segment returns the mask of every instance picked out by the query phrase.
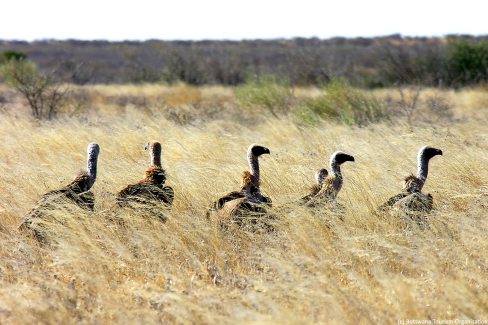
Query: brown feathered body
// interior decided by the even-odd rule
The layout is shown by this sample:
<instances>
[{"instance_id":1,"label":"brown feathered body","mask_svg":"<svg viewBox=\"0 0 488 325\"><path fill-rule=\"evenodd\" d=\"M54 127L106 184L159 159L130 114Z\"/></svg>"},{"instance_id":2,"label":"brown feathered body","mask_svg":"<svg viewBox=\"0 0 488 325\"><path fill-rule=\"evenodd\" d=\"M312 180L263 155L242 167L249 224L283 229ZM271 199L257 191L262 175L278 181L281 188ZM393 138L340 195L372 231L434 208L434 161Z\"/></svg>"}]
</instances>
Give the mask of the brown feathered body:
<instances>
[{"instance_id":1,"label":"brown feathered body","mask_svg":"<svg viewBox=\"0 0 488 325\"><path fill-rule=\"evenodd\" d=\"M269 214L264 204L250 201L249 199L244 197L232 200L225 203L221 209L216 212L216 218L218 226L222 229L226 230L233 226L250 231L264 231L268 232L273 230L273 225L269 222L275 218Z\"/></svg>"},{"instance_id":2,"label":"brown feathered body","mask_svg":"<svg viewBox=\"0 0 488 325\"><path fill-rule=\"evenodd\" d=\"M404 179L404 183L402 192L389 198L384 204L380 206L380 209L384 210L392 207L399 201L407 197L412 194L416 193L420 193L419 187L420 188L421 188L419 180L415 175L411 174Z\"/></svg>"},{"instance_id":3,"label":"brown feathered body","mask_svg":"<svg viewBox=\"0 0 488 325\"><path fill-rule=\"evenodd\" d=\"M317 195L322 188L324 181L328 175L328 171L324 168L323 168L315 172L315 183L310 189L309 194L308 194L300 199L300 204L305 204L311 200L311 199Z\"/></svg>"},{"instance_id":4,"label":"brown feathered body","mask_svg":"<svg viewBox=\"0 0 488 325\"><path fill-rule=\"evenodd\" d=\"M19 227L19 231L27 231L33 234L38 241L45 241L44 229L36 225L38 223L49 214L50 211L54 211L67 204L73 204L87 211L94 211L95 200L94 195L91 191L89 191L78 193L80 186L72 183L61 189L49 192L43 195L41 198L25 217L22 223Z\"/></svg>"},{"instance_id":5,"label":"brown feathered body","mask_svg":"<svg viewBox=\"0 0 488 325\"><path fill-rule=\"evenodd\" d=\"M214 218L218 225L223 229L228 229L232 224L241 228L254 231L261 228L270 231L272 227L265 221L270 218L266 211L271 205L271 199L263 196L260 193L257 189L252 175L248 172L243 172L243 183L239 192L234 192L234 199L231 199L232 195L225 196L225 200L220 201L221 206L216 210Z\"/></svg>"},{"instance_id":6,"label":"brown feathered body","mask_svg":"<svg viewBox=\"0 0 488 325\"><path fill-rule=\"evenodd\" d=\"M142 204L145 204L157 202L161 203L167 206L171 206L174 199L174 193L173 188L164 184L166 177L165 171L161 168L156 166L151 166L145 171L146 177L138 183L129 185L125 188L117 193L116 201L120 205L125 205L134 202Z\"/></svg>"},{"instance_id":7,"label":"brown feathered body","mask_svg":"<svg viewBox=\"0 0 488 325\"><path fill-rule=\"evenodd\" d=\"M90 182L90 175L85 171L81 171L72 182L60 189L48 192L42 195L41 199L37 202L35 207L28 213L29 216L41 207L48 203L52 204L61 200L67 201L65 200L71 201L82 208L93 211L94 209L94 196L92 192L88 191Z\"/></svg>"},{"instance_id":8,"label":"brown feathered body","mask_svg":"<svg viewBox=\"0 0 488 325\"><path fill-rule=\"evenodd\" d=\"M63 188L58 190L52 191L44 194L41 200L48 199L54 196L59 195L64 195L68 199L72 201L76 204L82 208L93 211L95 202L93 193L89 191L91 184L92 180L90 175L85 171L81 171L72 182Z\"/></svg>"},{"instance_id":9,"label":"brown feathered body","mask_svg":"<svg viewBox=\"0 0 488 325\"><path fill-rule=\"evenodd\" d=\"M413 193L406 196L400 199L393 204L393 208L400 210L414 212L428 212L432 210L433 206L433 198L431 194L424 194L420 192L416 192L418 193Z\"/></svg>"},{"instance_id":10,"label":"brown feathered body","mask_svg":"<svg viewBox=\"0 0 488 325\"><path fill-rule=\"evenodd\" d=\"M135 184L128 185L128 186L117 193L116 201L121 207L131 203L148 204L161 203L168 207L172 205L174 198L174 190L169 186L165 186L166 176L166 172L161 166L161 146L159 142L151 142L146 145L146 149L150 150L151 162L150 167L146 170L144 179Z\"/></svg>"},{"instance_id":11,"label":"brown feathered body","mask_svg":"<svg viewBox=\"0 0 488 325\"><path fill-rule=\"evenodd\" d=\"M321 186L314 184L310 189L308 194L300 199L300 203L304 204L308 203L311 199L317 195L321 189Z\"/></svg>"},{"instance_id":12,"label":"brown feathered body","mask_svg":"<svg viewBox=\"0 0 488 325\"><path fill-rule=\"evenodd\" d=\"M321 188L314 197L307 202L305 206L314 207L325 204L329 204L335 201L342 187L343 179L342 181L342 176L338 175L338 176L331 175L325 179Z\"/></svg>"},{"instance_id":13,"label":"brown feathered body","mask_svg":"<svg viewBox=\"0 0 488 325\"><path fill-rule=\"evenodd\" d=\"M248 199L253 202L258 203L262 203L267 205L271 207L273 201L269 197L262 195L258 188L256 180L254 176L249 172L244 170L242 177L241 186L239 190L231 192L223 196L216 201L212 203L211 209L216 210L220 209L228 202L236 199L240 199L244 198Z\"/></svg>"},{"instance_id":14,"label":"brown feathered body","mask_svg":"<svg viewBox=\"0 0 488 325\"><path fill-rule=\"evenodd\" d=\"M271 207L272 202L270 198L263 195L260 190L260 173L258 157L264 154L270 154L270 149L253 144L248 148L247 155L249 166L249 171L243 172L241 186L239 190L230 193L220 198L212 204L211 208L207 212L207 217L218 224L222 230L228 229L233 226L249 230L255 231L259 229L271 230L269 224L265 222L268 216L266 208Z\"/></svg>"}]
</instances>

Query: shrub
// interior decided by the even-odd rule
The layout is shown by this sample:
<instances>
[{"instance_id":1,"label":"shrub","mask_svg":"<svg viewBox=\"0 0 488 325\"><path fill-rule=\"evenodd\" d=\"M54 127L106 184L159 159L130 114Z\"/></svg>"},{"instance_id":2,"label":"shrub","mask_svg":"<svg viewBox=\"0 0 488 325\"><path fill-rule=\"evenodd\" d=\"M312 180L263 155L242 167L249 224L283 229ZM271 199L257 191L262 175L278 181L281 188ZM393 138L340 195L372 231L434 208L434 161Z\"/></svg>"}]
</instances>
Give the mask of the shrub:
<instances>
[{"instance_id":1,"label":"shrub","mask_svg":"<svg viewBox=\"0 0 488 325\"><path fill-rule=\"evenodd\" d=\"M0 54L0 65L3 64L7 63L11 61L22 61L27 59L27 55L24 53L11 50L8 50L1 53Z\"/></svg>"},{"instance_id":2,"label":"shrub","mask_svg":"<svg viewBox=\"0 0 488 325\"><path fill-rule=\"evenodd\" d=\"M258 77L249 79L244 85L235 88L235 96L240 104L247 107L257 106L267 110L277 117L277 112L285 113L289 110L292 93L290 86L285 82L274 77L268 76Z\"/></svg>"},{"instance_id":3,"label":"shrub","mask_svg":"<svg viewBox=\"0 0 488 325\"><path fill-rule=\"evenodd\" d=\"M435 43L428 46L390 46L386 47L379 52L378 69L368 69L365 71L360 71L360 75L366 76L366 71L370 72L371 76L369 75L368 86L410 85L423 84L421 85L437 86L441 85L445 79L445 50L443 46Z\"/></svg>"},{"instance_id":4,"label":"shrub","mask_svg":"<svg viewBox=\"0 0 488 325\"><path fill-rule=\"evenodd\" d=\"M299 114L304 117L305 121L314 121L310 114L323 118L334 119L350 125L360 125L360 126L379 121L387 117L385 104L380 100L371 95L367 94L360 90L352 88L346 81L340 80L333 80L327 85L323 94L319 97L307 100L300 105Z\"/></svg>"},{"instance_id":5,"label":"shrub","mask_svg":"<svg viewBox=\"0 0 488 325\"><path fill-rule=\"evenodd\" d=\"M39 72L35 64L26 60L10 60L0 66L0 75L6 82L20 93L27 101L31 109L32 115L37 119L50 119L54 118L62 105L69 88L53 80L51 76Z\"/></svg>"},{"instance_id":6,"label":"shrub","mask_svg":"<svg viewBox=\"0 0 488 325\"><path fill-rule=\"evenodd\" d=\"M464 40L459 40L453 41L449 44L447 67L449 78L449 84L459 86L475 83L484 82L488 81L488 42L484 41L475 42L471 42Z\"/></svg>"}]
</instances>

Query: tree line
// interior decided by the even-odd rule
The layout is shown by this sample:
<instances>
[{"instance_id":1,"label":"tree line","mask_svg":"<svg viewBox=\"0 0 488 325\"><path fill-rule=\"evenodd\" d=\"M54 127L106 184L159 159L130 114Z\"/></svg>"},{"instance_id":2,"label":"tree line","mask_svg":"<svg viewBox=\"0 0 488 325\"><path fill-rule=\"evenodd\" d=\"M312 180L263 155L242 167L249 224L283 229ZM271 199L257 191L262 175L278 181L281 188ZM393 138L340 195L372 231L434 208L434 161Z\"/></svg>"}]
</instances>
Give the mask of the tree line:
<instances>
[{"instance_id":1,"label":"tree line","mask_svg":"<svg viewBox=\"0 0 488 325\"><path fill-rule=\"evenodd\" d=\"M366 38L334 38L330 39L304 38L269 40L223 41L168 41L152 40L140 42L130 41L117 42L68 40L64 41L48 40L30 42L16 41L0 41L0 63L15 59L27 59L32 62L42 71L59 80L76 84L117 83L183 82L193 85L220 84L225 85L239 85L252 78L263 76L272 76L293 85L321 85L338 78L347 80L351 85L368 88L393 86L403 84L456 87L487 82L488 76L488 36L451 35L439 38L415 37L403 37L399 34L384 37ZM23 57L12 57L14 52Z\"/></svg>"},{"instance_id":2,"label":"tree line","mask_svg":"<svg viewBox=\"0 0 488 325\"><path fill-rule=\"evenodd\" d=\"M58 78L74 84L98 83L183 82L193 85L215 84L236 85L243 83L251 76L272 75L294 85L318 85L326 83L335 78L347 79L352 85L366 88L391 86L399 84L416 84L430 86L462 86L486 81L488 74L488 36L452 35L440 38L414 37L403 37L399 34L374 38L334 38L325 40L314 38L302 38L274 40L220 41L167 41L151 40L142 42L126 41L120 42L68 40L64 41L48 40L31 42L15 41L0 41L0 52L11 51L25 55L42 70L52 72Z\"/></svg>"}]
</instances>

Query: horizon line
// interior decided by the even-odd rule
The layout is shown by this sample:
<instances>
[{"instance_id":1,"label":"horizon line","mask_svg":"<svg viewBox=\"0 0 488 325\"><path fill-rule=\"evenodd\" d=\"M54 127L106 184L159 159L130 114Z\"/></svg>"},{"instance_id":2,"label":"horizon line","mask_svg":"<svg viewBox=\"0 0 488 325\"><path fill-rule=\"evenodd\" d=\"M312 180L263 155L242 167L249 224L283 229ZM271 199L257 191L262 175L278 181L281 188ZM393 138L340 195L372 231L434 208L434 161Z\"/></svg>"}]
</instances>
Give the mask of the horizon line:
<instances>
[{"instance_id":1,"label":"horizon line","mask_svg":"<svg viewBox=\"0 0 488 325\"><path fill-rule=\"evenodd\" d=\"M248 38L211 38L176 38L172 39L154 38L148 38L126 39L122 38L118 39L100 38L60 38L52 37L28 39L14 38L4 38L0 37L0 42L26 42L28 43L54 41L61 41L110 42L147 42L151 41L174 42L194 42L217 41L227 42L254 41L274 41L285 40L308 39L328 40L339 39L366 39L389 38L395 37L408 39L423 38L436 38L440 39L452 37L488 37L488 33L475 34L465 33L448 33L441 35L410 35L398 33L391 33L372 36L339 36L341 35L327 37L311 36L300 36L278 37Z\"/></svg>"}]
</instances>

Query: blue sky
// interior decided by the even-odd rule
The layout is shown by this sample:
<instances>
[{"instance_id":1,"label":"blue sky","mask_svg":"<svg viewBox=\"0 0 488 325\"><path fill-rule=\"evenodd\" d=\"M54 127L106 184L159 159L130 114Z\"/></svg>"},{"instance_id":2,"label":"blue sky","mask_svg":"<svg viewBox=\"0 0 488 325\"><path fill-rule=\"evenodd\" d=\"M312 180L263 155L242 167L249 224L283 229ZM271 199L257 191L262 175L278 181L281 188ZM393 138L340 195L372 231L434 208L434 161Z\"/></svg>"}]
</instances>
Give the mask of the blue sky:
<instances>
[{"instance_id":1,"label":"blue sky","mask_svg":"<svg viewBox=\"0 0 488 325\"><path fill-rule=\"evenodd\" d=\"M59 0L10 0L1 3L0 39L19 39L23 40L46 39L80 39L135 40L158 39L170 40L179 39L189 40L210 39L237 39L309 37L329 38L336 36L354 37L361 36L366 37L399 33L406 36L440 36L448 34L470 34L477 35L488 34L488 0L439 1L435 0L384 1L380 0L348 0L324 1L304 0L296 1L254 0L209 0L205 1L189 0L140 0L136 1L88 0L83 1Z\"/></svg>"}]
</instances>

